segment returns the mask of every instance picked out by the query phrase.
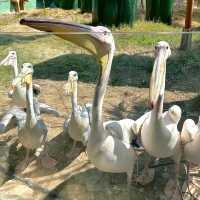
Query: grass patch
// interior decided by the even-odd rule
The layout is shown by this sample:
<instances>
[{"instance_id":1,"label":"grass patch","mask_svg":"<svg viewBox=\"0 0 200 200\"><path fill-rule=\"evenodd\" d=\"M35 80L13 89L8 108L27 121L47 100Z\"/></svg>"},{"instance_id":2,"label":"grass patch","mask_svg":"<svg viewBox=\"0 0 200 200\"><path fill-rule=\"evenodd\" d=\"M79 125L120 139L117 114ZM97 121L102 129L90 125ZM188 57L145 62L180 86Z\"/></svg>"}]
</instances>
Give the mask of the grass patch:
<instances>
[{"instance_id":1,"label":"grass patch","mask_svg":"<svg viewBox=\"0 0 200 200\"><path fill-rule=\"evenodd\" d=\"M1 76L0 83L0 91L5 90L7 87L8 89L10 85L10 81L13 73L11 69L11 68L0 66L0 78ZM1 91L0 93L1 95Z\"/></svg>"},{"instance_id":2,"label":"grass patch","mask_svg":"<svg viewBox=\"0 0 200 200\"><path fill-rule=\"evenodd\" d=\"M110 82L113 85L128 85L140 87L148 87L149 79L153 63L153 51L155 43L161 40L164 40L170 43L171 48L174 49L172 56L169 60L168 64L167 77L168 87L176 89L181 88L181 91L185 89L194 91L198 90L199 86L197 82L197 76L200 72L199 58L200 52L199 47L187 52L179 52L175 50L179 47L181 35L175 34L174 35L170 34L166 35L160 34L151 34L151 32L159 32L163 31L168 32L182 32L180 27L169 26L161 23L146 22L138 20L133 27L123 26L119 28L111 28L114 35L117 48L116 55L113 64ZM17 50L19 65L25 62L32 62L35 66L35 78L40 78L56 80L65 80L67 72L73 69L79 72L81 81L90 82L95 82L97 75L97 65L93 57L88 55L86 51L74 45L55 36L47 34L38 34L34 33L28 34L10 34L6 33L0 35L0 60L6 56L9 50ZM46 9L44 10L36 10L26 14L11 15L7 18L10 20L10 24L16 24L21 17L28 16L40 17L47 16L58 18L62 18L72 16L72 21L76 21L82 23L88 23L92 16L88 14L82 15L77 11L65 11L58 9ZM195 34L193 37L193 44L199 44L200 38L200 34ZM180 81L188 80L187 84L176 85L179 80ZM6 82L9 77L6 74L0 83ZM18 25L18 28L23 30L23 26ZM138 32L146 32L140 35ZM120 34L115 34L115 32L120 32ZM6 20L3 23L8 24Z\"/></svg>"}]
</instances>

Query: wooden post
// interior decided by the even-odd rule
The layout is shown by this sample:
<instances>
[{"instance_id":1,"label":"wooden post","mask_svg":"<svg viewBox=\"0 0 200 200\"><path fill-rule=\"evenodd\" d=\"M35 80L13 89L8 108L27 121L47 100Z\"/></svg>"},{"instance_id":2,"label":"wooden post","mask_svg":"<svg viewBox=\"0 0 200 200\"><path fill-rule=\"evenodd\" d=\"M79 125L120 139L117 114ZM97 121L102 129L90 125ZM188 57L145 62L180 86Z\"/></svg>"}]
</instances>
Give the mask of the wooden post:
<instances>
[{"instance_id":1,"label":"wooden post","mask_svg":"<svg viewBox=\"0 0 200 200\"><path fill-rule=\"evenodd\" d=\"M185 26L183 30L184 32L188 32L188 33L184 34L182 34L182 36L180 48L182 50L186 50L191 48L192 40L192 34L190 33L189 32L191 31L192 25L192 20L193 6L194 0L187 0L186 14L185 21Z\"/></svg>"}]
</instances>

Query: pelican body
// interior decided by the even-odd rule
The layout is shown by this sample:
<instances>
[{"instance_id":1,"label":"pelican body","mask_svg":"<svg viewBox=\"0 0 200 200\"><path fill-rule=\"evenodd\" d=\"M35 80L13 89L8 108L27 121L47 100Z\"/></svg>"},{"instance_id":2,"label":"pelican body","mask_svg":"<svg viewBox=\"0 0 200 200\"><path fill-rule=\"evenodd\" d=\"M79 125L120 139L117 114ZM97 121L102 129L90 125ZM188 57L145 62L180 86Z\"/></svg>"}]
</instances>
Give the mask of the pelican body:
<instances>
[{"instance_id":1,"label":"pelican body","mask_svg":"<svg viewBox=\"0 0 200 200\"><path fill-rule=\"evenodd\" d=\"M135 136L135 133L133 127L135 123L135 121L131 119L124 119L120 120L117 121L113 120L112 120L104 122L104 126L105 128L109 133L111 135L114 137L119 139L120 140L125 144L129 146L130 145L132 141Z\"/></svg>"},{"instance_id":2,"label":"pelican body","mask_svg":"<svg viewBox=\"0 0 200 200\"><path fill-rule=\"evenodd\" d=\"M199 156L200 148L200 119L199 117L199 121L196 125L195 123L192 119L188 119L184 122L183 127L181 133L181 139L184 146L184 152L183 154L185 159L195 164L200 164L200 154Z\"/></svg>"}]
</instances>

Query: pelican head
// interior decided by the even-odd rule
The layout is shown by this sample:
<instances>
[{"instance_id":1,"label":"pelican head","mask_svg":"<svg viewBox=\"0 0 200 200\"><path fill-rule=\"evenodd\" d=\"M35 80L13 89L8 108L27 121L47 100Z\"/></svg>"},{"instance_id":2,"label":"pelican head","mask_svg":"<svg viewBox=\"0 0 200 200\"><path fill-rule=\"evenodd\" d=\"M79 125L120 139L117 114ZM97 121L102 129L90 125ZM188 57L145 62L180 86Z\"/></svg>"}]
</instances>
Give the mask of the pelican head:
<instances>
[{"instance_id":1,"label":"pelican head","mask_svg":"<svg viewBox=\"0 0 200 200\"><path fill-rule=\"evenodd\" d=\"M153 109L157 104L160 96L163 97L164 95L165 85L166 67L166 62L170 55L171 55L171 51L170 47L168 43L164 41L159 41L155 46L155 59L152 74L150 84L150 104Z\"/></svg>"},{"instance_id":2,"label":"pelican head","mask_svg":"<svg viewBox=\"0 0 200 200\"><path fill-rule=\"evenodd\" d=\"M17 54L16 51L12 51L14 50L10 51L9 52L6 58L1 61L0 64L1 65L9 66L10 64L12 66L14 62L15 62L17 58Z\"/></svg>"},{"instance_id":3,"label":"pelican head","mask_svg":"<svg viewBox=\"0 0 200 200\"><path fill-rule=\"evenodd\" d=\"M24 83L28 85L32 84L32 76L34 71L33 69L33 65L30 63L24 63L21 68L22 78L22 84Z\"/></svg>"},{"instance_id":4,"label":"pelican head","mask_svg":"<svg viewBox=\"0 0 200 200\"><path fill-rule=\"evenodd\" d=\"M181 118L182 112L181 108L177 105L172 105L174 106L170 107L168 113L171 119L174 123L178 124L178 122L179 122Z\"/></svg>"},{"instance_id":5,"label":"pelican head","mask_svg":"<svg viewBox=\"0 0 200 200\"><path fill-rule=\"evenodd\" d=\"M74 90L75 87L78 87L74 84L76 84L78 80L78 73L75 71L70 71L68 75L68 80L64 87L65 91L67 95L71 95Z\"/></svg>"}]
</instances>

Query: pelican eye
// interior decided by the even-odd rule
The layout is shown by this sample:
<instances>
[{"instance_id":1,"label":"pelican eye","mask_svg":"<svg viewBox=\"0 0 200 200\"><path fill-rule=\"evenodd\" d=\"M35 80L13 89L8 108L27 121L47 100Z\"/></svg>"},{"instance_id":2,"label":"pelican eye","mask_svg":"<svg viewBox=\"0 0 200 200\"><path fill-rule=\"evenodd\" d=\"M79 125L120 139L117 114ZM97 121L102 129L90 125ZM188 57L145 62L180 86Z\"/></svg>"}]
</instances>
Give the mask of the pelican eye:
<instances>
[{"instance_id":1,"label":"pelican eye","mask_svg":"<svg viewBox=\"0 0 200 200\"><path fill-rule=\"evenodd\" d=\"M169 49L168 45L166 48L167 49Z\"/></svg>"}]
</instances>

